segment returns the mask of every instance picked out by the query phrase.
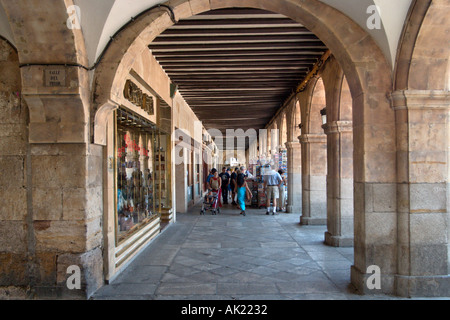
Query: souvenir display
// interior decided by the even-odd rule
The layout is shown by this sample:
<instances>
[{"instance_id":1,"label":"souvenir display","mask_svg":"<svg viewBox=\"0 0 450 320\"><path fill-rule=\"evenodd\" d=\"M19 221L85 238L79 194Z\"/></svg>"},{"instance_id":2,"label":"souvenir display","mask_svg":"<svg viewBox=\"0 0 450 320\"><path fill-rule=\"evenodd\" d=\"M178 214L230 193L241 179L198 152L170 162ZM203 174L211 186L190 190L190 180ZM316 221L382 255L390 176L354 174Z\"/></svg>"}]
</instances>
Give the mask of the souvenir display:
<instances>
[{"instance_id":1,"label":"souvenir display","mask_svg":"<svg viewBox=\"0 0 450 320\"><path fill-rule=\"evenodd\" d=\"M165 188L170 187L169 178L165 161L170 139L152 124L141 119L129 112L119 109L117 117L117 132L116 141L117 151L116 155L117 173L116 185L117 203L117 243L120 243L128 238L143 226L152 221L154 217L160 214L160 208L170 208L171 201L167 196L171 194Z\"/></svg>"}]
</instances>

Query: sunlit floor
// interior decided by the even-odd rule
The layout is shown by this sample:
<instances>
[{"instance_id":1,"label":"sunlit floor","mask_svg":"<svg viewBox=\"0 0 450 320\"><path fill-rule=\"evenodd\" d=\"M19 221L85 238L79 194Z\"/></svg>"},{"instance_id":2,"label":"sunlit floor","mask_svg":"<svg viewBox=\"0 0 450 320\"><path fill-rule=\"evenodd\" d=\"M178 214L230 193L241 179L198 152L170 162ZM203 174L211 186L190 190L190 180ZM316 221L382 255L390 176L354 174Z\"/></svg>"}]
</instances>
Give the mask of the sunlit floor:
<instances>
[{"instance_id":1,"label":"sunlit floor","mask_svg":"<svg viewBox=\"0 0 450 320\"><path fill-rule=\"evenodd\" d=\"M226 205L219 215L200 215L200 207L196 206L187 214L178 214L177 221L147 247L113 283L101 288L91 299L203 300L278 300L337 299L341 300L358 299L399 299L395 297L376 295L363 296L356 293L350 284L350 268L353 263L353 248L336 248L323 245L325 226L299 226L299 214L280 213L268 216L263 209L248 209L244 218L234 206Z\"/></svg>"}]
</instances>

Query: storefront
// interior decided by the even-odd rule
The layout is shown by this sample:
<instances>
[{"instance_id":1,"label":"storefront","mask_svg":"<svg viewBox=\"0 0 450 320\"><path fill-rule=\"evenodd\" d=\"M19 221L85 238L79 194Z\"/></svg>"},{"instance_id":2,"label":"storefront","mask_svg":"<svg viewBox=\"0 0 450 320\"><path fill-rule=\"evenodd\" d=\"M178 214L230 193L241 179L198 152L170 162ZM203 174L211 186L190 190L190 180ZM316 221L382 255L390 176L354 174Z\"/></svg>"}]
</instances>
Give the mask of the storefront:
<instances>
[{"instance_id":1,"label":"storefront","mask_svg":"<svg viewBox=\"0 0 450 320\"><path fill-rule=\"evenodd\" d=\"M131 257L140 247L160 233L161 229L165 225L167 217L171 212L172 208L171 191L171 183L170 152L171 142L170 135L145 118L121 106L116 112L115 119L116 128L115 139L115 166L116 170L115 181L116 206L115 219L115 262L116 268Z\"/></svg>"}]
</instances>

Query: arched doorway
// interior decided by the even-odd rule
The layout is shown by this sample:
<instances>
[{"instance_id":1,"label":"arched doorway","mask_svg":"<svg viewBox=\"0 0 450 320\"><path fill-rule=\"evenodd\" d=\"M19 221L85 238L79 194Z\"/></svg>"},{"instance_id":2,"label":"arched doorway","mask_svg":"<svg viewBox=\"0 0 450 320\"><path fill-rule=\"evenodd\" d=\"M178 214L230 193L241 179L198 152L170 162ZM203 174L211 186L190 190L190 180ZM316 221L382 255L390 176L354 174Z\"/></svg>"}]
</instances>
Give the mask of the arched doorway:
<instances>
[{"instance_id":1,"label":"arched doorway","mask_svg":"<svg viewBox=\"0 0 450 320\"><path fill-rule=\"evenodd\" d=\"M396 66L394 91L391 112L386 96L392 90L391 71L371 37L341 13L318 1L295 3L288 1L221 1L193 0L175 2L175 14L180 17L187 17L216 8L242 6L259 8L278 12L304 24L322 39L333 52L345 71L353 100L353 126L355 133L355 264L351 281L358 287L364 290L367 266L377 264L384 274L383 292L396 292L403 295L422 293L440 295L447 286L442 286L448 279L448 229L445 218L448 213L448 125L448 47L439 45L447 42L443 32L435 32L438 25L447 27L448 4L444 1L414 1L406 27ZM9 15L25 22L32 16L35 23L11 24L17 41L19 61L22 65L23 95L30 106L30 145L38 150L36 143L60 143L62 147L52 147L52 156L62 177L56 183L57 188L67 193L59 195L69 201L76 197L78 214L63 222L55 218L50 231L77 230L66 243L57 243L49 252L69 252L67 261L96 261L101 254L101 217L94 217L95 230L86 235L87 216L79 213L91 208L100 213L102 190L108 189L99 176L88 175L88 169L97 168L101 172L103 151L98 145L106 145L107 118L116 106L115 99L121 97L124 77L128 75L132 64L156 35L172 24L170 14L150 12L141 16L117 37L97 69L92 86L89 81L83 37L81 30L69 30L62 21L67 19L66 9L73 1L65 1L37 11L26 3L2 2ZM36 90L34 79L42 79L42 63L66 63L72 80L71 87L59 91L58 100L50 89ZM30 177L39 183L32 188L37 200L43 198L56 182L32 172ZM43 146L39 154L35 150L32 157L37 165L43 165L49 155L47 146ZM42 256L43 264L55 267L60 263L51 255ZM415 144L430 147L422 152L431 156L423 161L417 149L409 149ZM48 24L48 28L35 28L37 21L45 21L49 17L61 22ZM44 230L49 225L36 223L36 235L49 236ZM96 272L88 275L98 283L101 266L87 267ZM64 208L48 205L51 210L46 211L62 217ZM67 185L67 168L74 169L69 172L75 184ZM95 144L90 144L89 127L86 123L91 125ZM113 198L105 200L104 214L108 214L107 204L114 202ZM436 290L430 290L430 283L439 285ZM59 52L57 56L49 55L49 51ZM90 110L90 96L95 104ZM434 206L423 206L424 203L439 204ZM62 116L64 127L58 126ZM428 131L429 126L440 129Z\"/></svg>"},{"instance_id":2,"label":"arched doorway","mask_svg":"<svg viewBox=\"0 0 450 320\"><path fill-rule=\"evenodd\" d=\"M348 80L353 99L354 120L354 128L357 138L355 142L355 201L360 205L355 207L356 239L355 264L353 270L353 283L359 288L363 289L367 267L376 261L387 274L395 274L395 258L396 238L390 237L385 239L382 248L389 253L381 257L376 257L371 254L381 248L379 243L369 236L377 231L377 222L365 219L371 210L366 204L372 200L371 195L366 192L372 185L382 183L393 186L396 182L395 168L395 121L386 96L393 84L389 76L389 66L381 51L369 36L351 20L336 10L320 2L311 2L299 4L281 0L279 1L233 1L223 2L191 1L191 8L193 3L200 5L196 11L186 10L187 1L182 1L173 9L178 18L185 18L208 10L233 7L250 7L268 10L282 14L304 25L318 36L331 50L343 68ZM154 38L173 23L168 13L154 12L143 15L123 31L105 54L103 62L97 68L94 79L96 85L94 108L99 108L110 100L121 99L124 77L128 73L135 58L140 56ZM382 140L375 134L381 127L385 129ZM393 285L385 285L384 290L389 293L394 291Z\"/></svg>"}]
</instances>

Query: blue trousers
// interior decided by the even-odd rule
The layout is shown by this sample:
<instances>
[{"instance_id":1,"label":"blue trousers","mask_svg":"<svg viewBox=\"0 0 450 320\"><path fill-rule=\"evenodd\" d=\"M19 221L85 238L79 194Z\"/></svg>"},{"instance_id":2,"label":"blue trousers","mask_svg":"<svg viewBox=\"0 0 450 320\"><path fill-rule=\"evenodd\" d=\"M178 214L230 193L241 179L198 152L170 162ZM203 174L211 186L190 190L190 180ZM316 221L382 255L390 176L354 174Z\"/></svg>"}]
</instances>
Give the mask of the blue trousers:
<instances>
[{"instance_id":1,"label":"blue trousers","mask_svg":"<svg viewBox=\"0 0 450 320\"><path fill-rule=\"evenodd\" d=\"M245 211L246 207L245 206L246 192L246 188L244 187L238 187L237 195L238 203L242 211Z\"/></svg>"}]
</instances>

